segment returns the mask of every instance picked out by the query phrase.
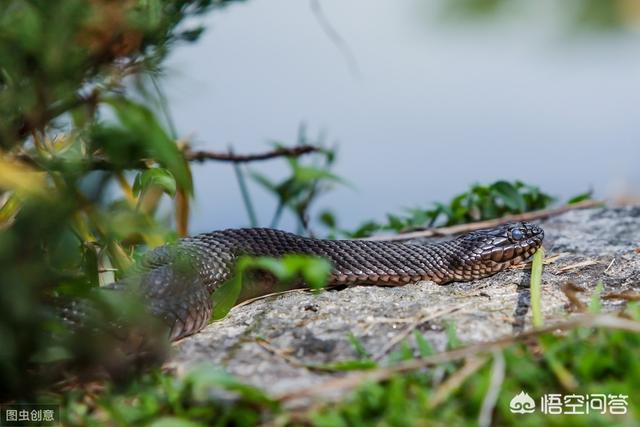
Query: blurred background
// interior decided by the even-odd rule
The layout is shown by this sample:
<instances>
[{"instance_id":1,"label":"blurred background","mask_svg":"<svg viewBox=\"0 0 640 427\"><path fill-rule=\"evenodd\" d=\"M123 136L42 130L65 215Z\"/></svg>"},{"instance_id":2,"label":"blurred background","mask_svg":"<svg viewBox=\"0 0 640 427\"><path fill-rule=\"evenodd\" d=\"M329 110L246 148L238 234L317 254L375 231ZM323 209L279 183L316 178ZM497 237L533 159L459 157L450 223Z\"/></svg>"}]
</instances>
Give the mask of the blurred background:
<instances>
[{"instance_id":1,"label":"blurred background","mask_svg":"<svg viewBox=\"0 0 640 427\"><path fill-rule=\"evenodd\" d=\"M640 4L635 1L528 1L469 0L442 1L410 0L346 1L250 0L199 18L207 30L198 43L174 49L168 60L164 85L179 136L188 137L194 149L227 150L231 145L239 153L269 151L271 141L294 144L303 125L308 139L338 147L334 172L348 181L349 186L338 186L317 201L316 209L330 208L344 227L352 227L369 218L379 219L386 213L450 198L475 182L522 179L563 200L586 190L613 201L634 199L640 191L638 107L640 97ZM197 232L248 225L248 219L231 165L193 164L195 193L190 232ZM248 182L260 226L268 226L277 202L270 194ZM289 173L284 159L249 166L277 180ZM280 228L293 228L294 218L284 216Z\"/></svg>"}]
</instances>

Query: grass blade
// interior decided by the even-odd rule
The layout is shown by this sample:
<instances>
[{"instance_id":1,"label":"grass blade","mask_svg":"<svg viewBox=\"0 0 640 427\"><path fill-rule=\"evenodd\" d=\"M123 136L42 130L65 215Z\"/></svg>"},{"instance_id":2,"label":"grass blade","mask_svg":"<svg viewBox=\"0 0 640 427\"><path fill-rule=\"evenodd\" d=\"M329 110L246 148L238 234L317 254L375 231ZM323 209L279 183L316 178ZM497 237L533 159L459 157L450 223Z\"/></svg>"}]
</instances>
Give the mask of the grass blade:
<instances>
[{"instance_id":1,"label":"grass blade","mask_svg":"<svg viewBox=\"0 0 640 427\"><path fill-rule=\"evenodd\" d=\"M530 293L533 327L539 328L543 326L543 320L541 310L541 278L544 255L544 250L541 246L533 256L530 284Z\"/></svg>"}]
</instances>

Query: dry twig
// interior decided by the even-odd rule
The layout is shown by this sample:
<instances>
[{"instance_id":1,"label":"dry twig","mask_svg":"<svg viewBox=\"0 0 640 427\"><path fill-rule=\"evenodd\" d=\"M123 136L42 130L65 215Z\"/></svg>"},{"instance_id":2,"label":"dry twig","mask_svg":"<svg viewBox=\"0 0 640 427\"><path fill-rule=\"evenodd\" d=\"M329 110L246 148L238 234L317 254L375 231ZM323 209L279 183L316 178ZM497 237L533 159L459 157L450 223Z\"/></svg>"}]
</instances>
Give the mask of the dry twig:
<instances>
[{"instance_id":1,"label":"dry twig","mask_svg":"<svg viewBox=\"0 0 640 427\"><path fill-rule=\"evenodd\" d=\"M279 157L298 157L307 154L321 151L320 147L309 145L299 145L291 147L280 147L270 151L262 153L258 153L243 155L221 152L200 150L198 151L187 150L185 153L185 159L189 161L194 161L201 162L209 160L222 161L237 163L243 163L257 161L267 160Z\"/></svg>"},{"instance_id":2,"label":"dry twig","mask_svg":"<svg viewBox=\"0 0 640 427\"><path fill-rule=\"evenodd\" d=\"M470 304L468 302L451 307L439 310L433 313L421 315L401 332L390 340L377 354L373 356L373 360L380 360L394 347L408 336L414 329L428 321L430 321L447 314L455 312Z\"/></svg>"},{"instance_id":3,"label":"dry twig","mask_svg":"<svg viewBox=\"0 0 640 427\"><path fill-rule=\"evenodd\" d=\"M434 408L443 402L456 390L464 383L467 378L483 367L488 360L488 357L479 357L471 356L466 359L465 363L461 368L446 379L435 391L432 398L429 402L429 407Z\"/></svg>"},{"instance_id":4,"label":"dry twig","mask_svg":"<svg viewBox=\"0 0 640 427\"><path fill-rule=\"evenodd\" d=\"M635 292L631 290L627 290L622 292L611 292L606 294L602 296L602 299L607 300L617 300L636 301L640 301L640 293Z\"/></svg>"},{"instance_id":5,"label":"dry twig","mask_svg":"<svg viewBox=\"0 0 640 427\"><path fill-rule=\"evenodd\" d=\"M188 149L184 150L184 157L186 161L202 162L210 160L237 163L242 163L267 160L280 157L298 157L307 154L322 151L320 147L309 145L300 145L292 147L281 147L267 152L241 155L228 152L224 152L201 150L196 151ZM108 158L100 156L95 156L82 162L84 166L91 170L114 170L115 166ZM54 159L50 160L43 160L37 159L26 153L21 153L14 156L15 159L22 161L28 164L38 166L40 162L46 163L48 168L57 169L64 165L64 161ZM139 160L127 165L126 168L131 169L148 169L153 165L153 161L147 160Z\"/></svg>"},{"instance_id":6,"label":"dry twig","mask_svg":"<svg viewBox=\"0 0 640 427\"><path fill-rule=\"evenodd\" d=\"M397 374L413 371L435 365L501 349L513 343L526 341L544 334L570 330L580 327L595 327L624 330L631 332L640 333L640 322L609 315L580 315L568 321L542 328L529 331L516 336L505 337L494 341L475 344L419 359L402 362L393 366L370 370L365 372L352 374L330 380L312 387L297 390L293 392L282 394L276 397L279 401L290 401L308 397L319 396L332 391L352 389L367 381L384 381Z\"/></svg>"},{"instance_id":7,"label":"dry twig","mask_svg":"<svg viewBox=\"0 0 640 427\"><path fill-rule=\"evenodd\" d=\"M583 261L566 266L561 267L556 269L555 272L557 274L565 273L565 272L580 268L599 264L599 262L595 260L586 260L584 261Z\"/></svg>"},{"instance_id":8,"label":"dry twig","mask_svg":"<svg viewBox=\"0 0 640 427\"><path fill-rule=\"evenodd\" d=\"M583 303L578 296L579 293L584 293L585 290L570 282L568 282L562 286L561 289L569 301L569 305L567 310L571 312L585 312L587 308L586 304Z\"/></svg>"}]
</instances>

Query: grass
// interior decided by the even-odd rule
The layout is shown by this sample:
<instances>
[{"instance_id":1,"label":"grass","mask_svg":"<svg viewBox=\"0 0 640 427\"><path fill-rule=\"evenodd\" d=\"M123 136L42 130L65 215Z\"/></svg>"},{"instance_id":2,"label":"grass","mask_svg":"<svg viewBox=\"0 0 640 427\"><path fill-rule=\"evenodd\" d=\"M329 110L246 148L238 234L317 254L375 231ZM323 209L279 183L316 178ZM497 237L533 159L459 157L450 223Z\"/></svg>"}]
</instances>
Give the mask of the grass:
<instances>
[{"instance_id":1,"label":"grass","mask_svg":"<svg viewBox=\"0 0 640 427\"><path fill-rule=\"evenodd\" d=\"M453 326L448 327L449 344L447 352L434 354L429 342L417 332L415 350L405 341L389 359L391 364L381 366L370 361L366 364L343 362L340 367L347 373L342 379L289 396L271 396L259 389L247 385L211 366L202 366L179 378L170 373L152 372L121 391L101 384L99 392L75 391L61 395L65 425L151 425L155 426L238 425L254 425L259 422L277 425L303 425L336 426L380 424L396 426L415 425L508 425L535 426L539 425L632 426L640 415L640 399L636 392L640 386L640 368L636 362L640 346L640 307L632 302L620 317L589 313L567 323L530 332L521 337L464 347L458 343ZM524 390L538 403L547 394L580 395L603 393L628 396L627 415L592 413L588 415L544 415L539 410L531 414L514 414L509 410L510 399ZM347 397L339 401L322 401L317 391L328 388L343 392ZM286 409L288 404L301 397L309 397L314 404L295 411Z\"/></svg>"},{"instance_id":2,"label":"grass","mask_svg":"<svg viewBox=\"0 0 640 427\"><path fill-rule=\"evenodd\" d=\"M530 284L530 295L532 315L532 322L534 327L538 328L543 326L543 317L541 311L541 279L544 254L544 248L541 248L537 250L533 257L532 264Z\"/></svg>"}]
</instances>

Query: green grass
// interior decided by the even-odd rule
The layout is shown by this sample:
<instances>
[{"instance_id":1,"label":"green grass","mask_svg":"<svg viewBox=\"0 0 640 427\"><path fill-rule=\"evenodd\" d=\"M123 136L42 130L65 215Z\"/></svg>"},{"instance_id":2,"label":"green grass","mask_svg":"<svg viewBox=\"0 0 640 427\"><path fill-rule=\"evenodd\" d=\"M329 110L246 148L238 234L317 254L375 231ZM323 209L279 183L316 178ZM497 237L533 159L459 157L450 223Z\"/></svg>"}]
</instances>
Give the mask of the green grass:
<instances>
[{"instance_id":1,"label":"green grass","mask_svg":"<svg viewBox=\"0 0 640 427\"><path fill-rule=\"evenodd\" d=\"M406 343L389 359L394 361L389 366L355 363L342 363L352 381L343 390L347 397L337 402L322 402L311 396L320 405L293 412L284 409L283 402L259 389L247 385L213 367L200 367L181 378L162 372L150 373L121 391L107 387L95 396L79 390L61 395L65 425L253 425L259 422L283 425L349 426L354 425L476 425L482 407L488 403L493 425L536 426L540 425L615 426L635 425L640 413L640 367L636 362L640 347L640 310L637 304L630 304L624 315L635 320L599 315L588 315L565 327L565 332L557 333L551 328L529 334L526 340L507 340L463 348L450 341L447 353L433 354L430 343L421 335L414 350ZM509 409L510 400L521 391L528 393L538 404L543 394L622 394L628 396L628 415L543 415L539 410L532 414L513 414ZM495 400L486 402L492 377ZM495 384L496 370L501 370L503 380ZM448 336L456 337L451 328ZM498 363L502 355L504 364Z\"/></svg>"},{"instance_id":2,"label":"green grass","mask_svg":"<svg viewBox=\"0 0 640 427\"><path fill-rule=\"evenodd\" d=\"M541 279L544 256L544 248L541 248L537 250L533 257L532 263L530 283L530 295L532 315L532 322L534 327L542 327L543 323L543 319L541 311Z\"/></svg>"}]
</instances>

